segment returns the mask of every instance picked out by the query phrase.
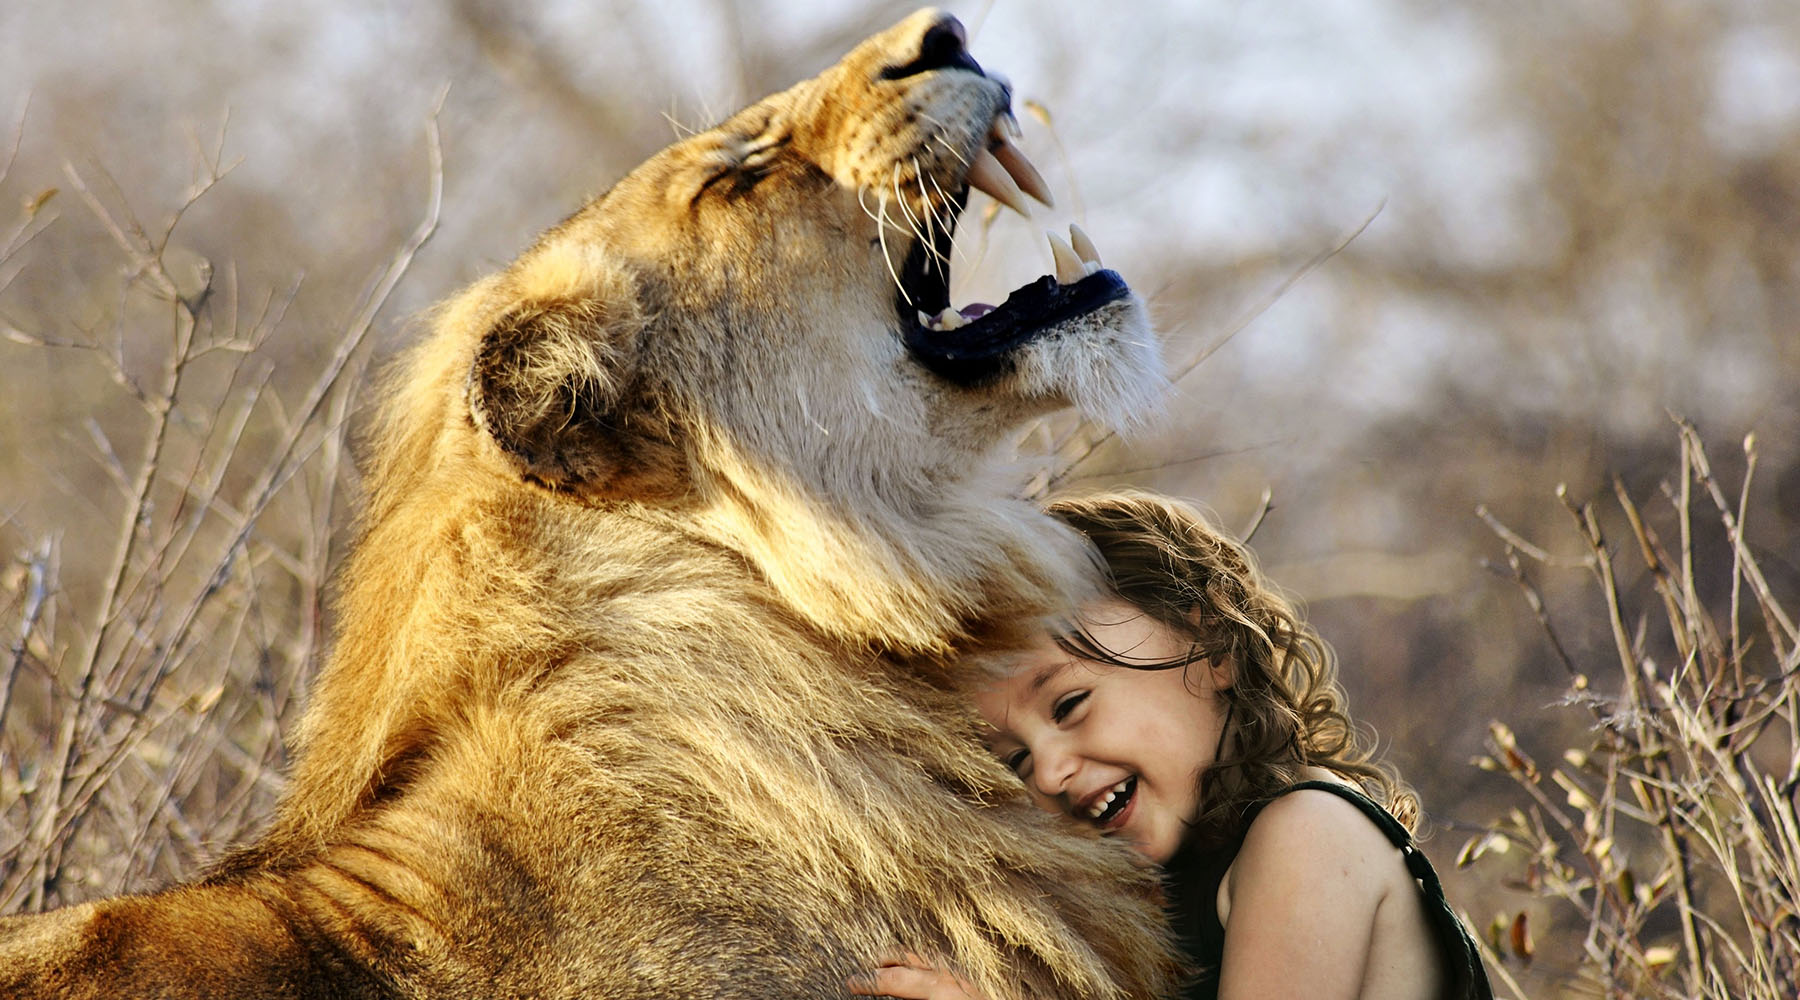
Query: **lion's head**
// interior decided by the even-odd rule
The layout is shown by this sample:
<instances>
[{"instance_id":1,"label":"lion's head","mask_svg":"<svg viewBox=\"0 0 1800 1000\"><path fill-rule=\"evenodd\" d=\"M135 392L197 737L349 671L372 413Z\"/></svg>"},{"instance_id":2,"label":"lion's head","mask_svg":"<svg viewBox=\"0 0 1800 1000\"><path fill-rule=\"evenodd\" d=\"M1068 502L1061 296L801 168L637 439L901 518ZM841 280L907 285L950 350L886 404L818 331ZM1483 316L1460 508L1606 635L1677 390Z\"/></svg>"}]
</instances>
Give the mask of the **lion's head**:
<instances>
[{"instance_id":1,"label":"lion's head","mask_svg":"<svg viewBox=\"0 0 1800 1000\"><path fill-rule=\"evenodd\" d=\"M715 128L669 146L545 236L512 267L453 301L439 323L459 371L446 372L496 468L578 503L656 505L750 556L800 609L831 630L908 648L940 650L995 574L1018 588L1018 540L1053 551L1055 543L989 531L991 552L960 551L958 521L994 522L992 482L971 483L992 448L1028 418L1071 403L1115 427L1143 413L1161 390L1160 358L1142 306L1117 273L1081 262L1020 288L992 312L951 307L951 238L973 185L1018 202L1013 177L1041 189L1011 140L1010 89L971 59L956 20L927 9L865 42L825 73L747 108Z\"/></svg>"}]
</instances>

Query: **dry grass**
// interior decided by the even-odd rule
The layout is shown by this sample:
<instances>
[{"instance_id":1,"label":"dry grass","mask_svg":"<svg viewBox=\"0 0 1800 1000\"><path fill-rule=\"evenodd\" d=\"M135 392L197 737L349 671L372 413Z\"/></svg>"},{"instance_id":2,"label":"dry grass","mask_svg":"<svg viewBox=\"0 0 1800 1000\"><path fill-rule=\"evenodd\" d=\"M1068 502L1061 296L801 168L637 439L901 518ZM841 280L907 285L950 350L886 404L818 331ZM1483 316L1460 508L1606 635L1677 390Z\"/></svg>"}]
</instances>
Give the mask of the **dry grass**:
<instances>
[{"instance_id":1,"label":"dry grass","mask_svg":"<svg viewBox=\"0 0 1800 1000\"><path fill-rule=\"evenodd\" d=\"M60 361L91 375L81 448L67 466L101 470L91 483L68 482L66 518L35 532L12 510L0 518L0 648L0 911L33 910L190 876L204 859L257 828L283 786L284 737L324 643L322 591L333 561L334 515L350 471L344 441L353 388L361 382L373 319L435 226L441 178L433 132L430 206L412 238L371 282L351 321L303 372L270 359L270 339L293 332L286 311L293 289L243 301L235 269L218 270L172 241L184 218L228 172L215 147L196 151L196 177L178 209L154 231L141 223L103 170L65 165L67 190L106 235L125 281L98 323L76 324L79 308L34 310L38 326L0 316L0 331L13 342L69 356ZM0 289L28 267L52 264L24 252L58 219L53 189L27 202L0 244Z\"/></svg>"},{"instance_id":2,"label":"dry grass","mask_svg":"<svg viewBox=\"0 0 1800 1000\"><path fill-rule=\"evenodd\" d=\"M1586 716L1588 740L1537 756L1559 762L1541 767L1505 723L1494 722L1481 767L1510 775L1524 801L1493 828L1464 847L1459 863L1501 853L1512 857L1508 876L1534 894L1566 904L1584 927L1585 962L1572 992L1618 998L1681 997L1788 1000L1800 993L1800 823L1795 814L1800 783L1800 633L1787 603L1773 591L1744 535L1757 450L1747 438L1743 481L1734 495L1719 481L1693 427L1683 423L1679 472L1648 510L1616 484L1613 503L1623 522L1626 553L1613 550L1595 505L1566 503L1586 553L1579 561L1601 594L1615 659L1600 666L1573 661L1527 565L1554 566L1551 555L1491 521L1508 548L1503 573L1517 581L1569 675L1566 709ZM1489 941L1513 963L1531 960L1533 931L1522 914L1495 922Z\"/></svg>"}]
</instances>

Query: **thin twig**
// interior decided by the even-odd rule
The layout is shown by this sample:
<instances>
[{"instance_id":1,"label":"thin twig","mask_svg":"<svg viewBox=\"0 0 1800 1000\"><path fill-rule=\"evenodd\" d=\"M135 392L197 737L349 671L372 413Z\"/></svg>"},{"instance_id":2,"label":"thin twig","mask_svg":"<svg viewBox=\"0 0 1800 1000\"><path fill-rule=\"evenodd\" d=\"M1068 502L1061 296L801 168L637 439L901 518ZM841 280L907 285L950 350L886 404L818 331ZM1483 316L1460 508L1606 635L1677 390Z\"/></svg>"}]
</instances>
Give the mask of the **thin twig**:
<instances>
[{"instance_id":1,"label":"thin twig","mask_svg":"<svg viewBox=\"0 0 1800 1000\"><path fill-rule=\"evenodd\" d=\"M1251 541L1273 508L1272 499L1272 487L1265 486L1256 510L1241 536L1241 540L1247 544Z\"/></svg>"},{"instance_id":2,"label":"thin twig","mask_svg":"<svg viewBox=\"0 0 1800 1000\"><path fill-rule=\"evenodd\" d=\"M51 555L51 541L45 538L26 559L23 608L20 615L16 638L9 652L8 668L0 681L0 733L5 731L5 721L10 709L15 680L25 666L30 640L40 623L48 594L47 571Z\"/></svg>"},{"instance_id":3,"label":"thin twig","mask_svg":"<svg viewBox=\"0 0 1800 1000\"><path fill-rule=\"evenodd\" d=\"M1384 210L1386 202L1385 197L1351 232L1330 246L1316 253L1275 286L1220 337L1203 349L1171 375L1170 385L1177 384L1200 365L1268 311L1296 285L1346 249L1368 229ZM1062 472L1052 477L1050 483L1051 488L1061 484L1105 443L1117 435L1115 431L1107 430L1091 441L1086 449L1071 460Z\"/></svg>"}]
</instances>

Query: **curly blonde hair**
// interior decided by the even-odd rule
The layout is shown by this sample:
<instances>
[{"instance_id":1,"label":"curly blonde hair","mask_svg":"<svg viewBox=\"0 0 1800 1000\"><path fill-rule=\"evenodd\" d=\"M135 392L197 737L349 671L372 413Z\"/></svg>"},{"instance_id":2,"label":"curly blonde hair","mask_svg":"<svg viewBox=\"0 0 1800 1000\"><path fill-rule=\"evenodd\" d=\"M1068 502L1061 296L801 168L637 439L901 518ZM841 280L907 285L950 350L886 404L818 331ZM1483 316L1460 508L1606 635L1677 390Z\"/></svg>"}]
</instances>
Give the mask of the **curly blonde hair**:
<instances>
[{"instance_id":1,"label":"curly blonde hair","mask_svg":"<svg viewBox=\"0 0 1800 1000\"><path fill-rule=\"evenodd\" d=\"M1333 652L1284 595L1262 575L1250 550L1212 525L1198 508L1180 500L1138 490L1052 498L1045 510L1085 535L1098 551L1115 594L1196 644L1191 654L1160 664L1120 661L1077 626L1057 640L1072 654L1140 669L1172 669L1203 660L1230 663L1234 682L1219 692L1229 710L1218 757L1203 775L1199 810L1189 834L1198 847L1211 847L1242 835L1246 807L1303 778L1305 767L1320 767L1356 784L1411 831L1418 820L1418 799L1393 768L1375 758L1371 736L1348 717Z\"/></svg>"}]
</instances>

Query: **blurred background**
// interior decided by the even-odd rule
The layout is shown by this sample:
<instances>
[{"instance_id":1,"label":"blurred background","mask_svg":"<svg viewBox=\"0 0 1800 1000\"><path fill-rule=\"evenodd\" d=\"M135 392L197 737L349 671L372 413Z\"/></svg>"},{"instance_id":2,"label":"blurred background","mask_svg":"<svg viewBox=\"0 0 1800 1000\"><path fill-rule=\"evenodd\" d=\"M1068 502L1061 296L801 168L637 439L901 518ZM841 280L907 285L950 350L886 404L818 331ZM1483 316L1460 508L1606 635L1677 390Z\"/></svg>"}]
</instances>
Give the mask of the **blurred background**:
<instances>
[{"instance_id":1,"label":"blurred background","mask_svg":"<svg viewBox=\"0 0 1800 1000\"><path fill-rule=\"evenodd\" d=\"M1569 681L1517 585L1487 568L1505 551L1478 506L1551 557L1529 568L1573 661L1612 655L1579 543L1556 489L1578 502L1624 489L1645 503L1681 485L1674 414L1692 421L1732 491L1744 480L1746 434L1758 442L1744 531L1776 590L1800 588L1800 6L1778 0L1140 2L995 1L949 5L968 25L976 58L1012 79L1028 150L1059 198L1031 220L972 211L963 225L957 302L998 297L1050 267L1041 232L1077 220L1154 308L1179 378L1165 424L1133 441L1064 445L1059 484L1134 483L1198 498L1252 541L1272 577L1299 595L1339 654L1353 708L1425 800L1439 869L1517 797L1504 778L1472 768L1493 718L1510 722L1524 746L1574 738L1584 721L1558 709ZM367 398L346 387L407 337L411 318L461 284L493 269L657 147L819 69L914 5L885 3L233 0L25 2L0 5L0 165L0 620L15 670L0 698L0 804L12 837L95 855L51 881L12 878L0 909L83 897L190 872L265 812L324 611L319 596L355 473L333 444ZM151 650L165 676L111 699L167 728L139 727L91 771L182 777L122 820L51 824L30 807L46 756L73 762L83 739L26 724L59 698L99 703L56 635L86 664ZM1578 963L1580 928L1485 861L1448 876L1453 898L1476 918L1531 911L1540 941L1523 981L1549 989ZM97 605L174 614L182 625L168 642L52 630ZM213 545L186 596L153 601L126 579ZM245 665L189 683L173 666L224 637ZM154 386L186 329L203 347L168 407ZM156 543L119 553L120 517L171 519ZM139 456L160 440L183 480L138 482ZM188 613L225 587L236 610ZM227 526L184 528L208 510Z\"/></svg>"}]
</instances>

